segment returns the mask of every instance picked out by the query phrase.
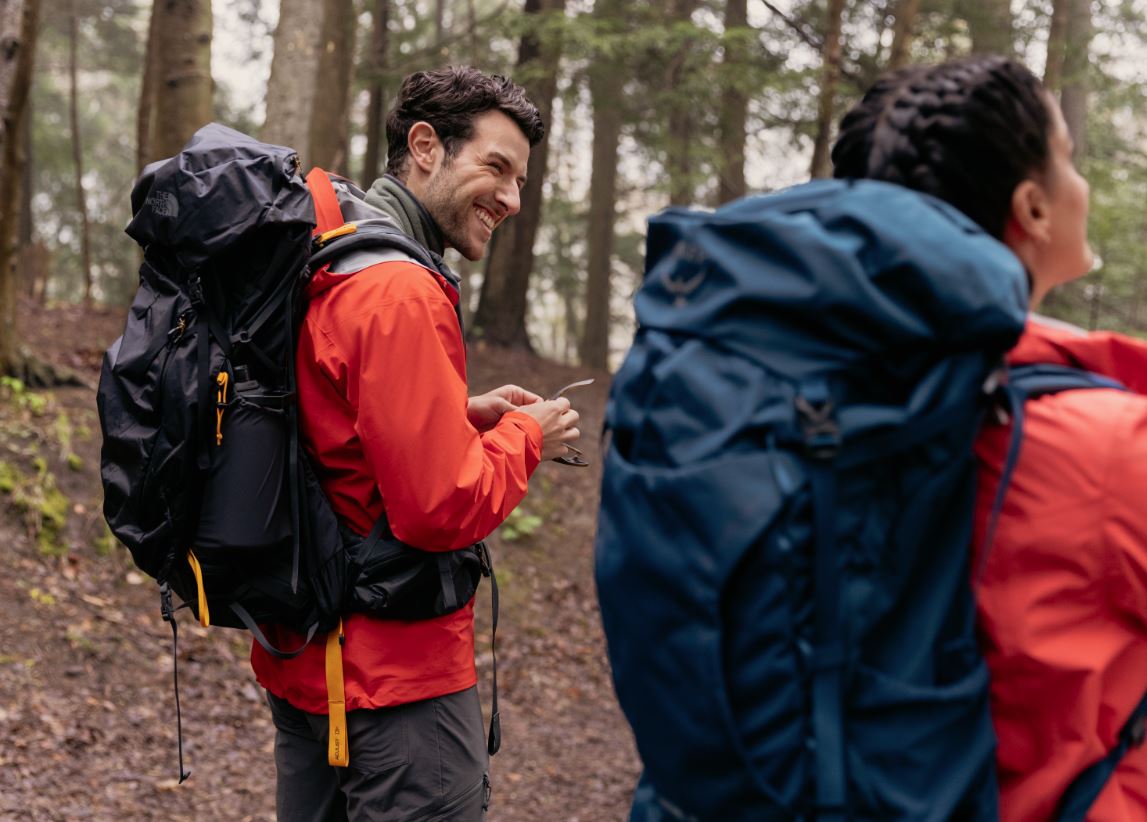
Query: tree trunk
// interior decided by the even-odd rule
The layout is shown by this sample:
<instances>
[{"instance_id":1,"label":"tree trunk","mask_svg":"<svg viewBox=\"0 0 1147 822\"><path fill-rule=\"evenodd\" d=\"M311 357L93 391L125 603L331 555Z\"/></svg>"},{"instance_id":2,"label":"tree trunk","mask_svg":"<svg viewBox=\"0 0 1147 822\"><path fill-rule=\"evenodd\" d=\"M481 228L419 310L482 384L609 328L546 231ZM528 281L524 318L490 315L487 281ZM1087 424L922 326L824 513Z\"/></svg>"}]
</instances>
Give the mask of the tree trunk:
<instances>
[{"instance_id":1,"label":"tree trunk","mask_svg":"<svg viewBox=\"0 0 1147 822\"><path fill-rule=\"evenodd\" d=\"M1077 161L1086 155L1087 145L1087 121L1089 85L1089 59L1092 30L1091 8L1089 0L1069 0L1066 24L1066 48L1064 53L1061 102L1061 106L1068 131L1074 142L1073 158Z\"/></svg>"},{"instance_id":2,"label":"tree trunk","mask_svg":"<svg viewBox=\"0 0 1147 822\"><path fill-rule=\"evenodd\" d=\"M70 83L69 108L77 204L80 220L81 267L83 279L83 306L90 309L92 302L92 278L89 216L83 182L84 169L83 162L83 145L79 122L78 57L78 25L75 0L69 0L69 73Z\"/></svg>"},{"instance_id":3,"label":"tree trunk","mask_svg":"<svg viewBox=\"0 0 1147 822\"><path fill-rule=\"evenodd\" d=\"M541 217L550 128L531 152L527 172L527 182L521 193L521 209L518 215L500 227L491 242L479 303L472 328L474 336L502 345L531 349L526 323L528 288L534 260L533 247ZM564 15L565 0L527 0L523 12L532 16L535 23L522 37L515 76L519 78L529 98L538 108L545 123L550 126L553 99L556 93L558 68L560 60L560 38L545 26L548 20L560 20Z\"/></svg>"},{"instance_id":4,"label":"tree trunk","mask_svg":"<svg viewBox=\"0 0 1147 822\"><path fill-rule=\"evenodd\" d=\"M7 0L0 4L0 373L9 374L17 372L21 365L16 324L18 287L16 282L14 237L18 219L23 158L21 134L32 77L40 0Z\"/></svg>"},{"instance_id":5,"label":"tree trunk","mask_svg":"<svg viewBox=\"0 0 1147 822\"><path fill-rule=\"evenodd\" d=\"M840 73L841 55L841 36L844 6L844 0L829 0L828 16L826 22L826 32L823 43L822 57L823 63L819 93L817 127L810 173L813 178L827 177L830 173L829 150L835 107L835 95Z\"/></svg>"},{"instance_id":6,"label":"tree trunk","mask_svg":"<svg viewBox=\"0 0 1147 822\"><path fill-rule=\"evenodd\" d=\"M982 54L997 54L1008 57L1013 56L1015 49L1015 32L1010 0L964 0L964 16L968 24L972 39L972 52Z\"/></svg>"},{"instance_id":7,"label":"tree trunk","mask_svg":"<svg viewBox=\"0 0 1147 822\"><path fill-rule=\"evenodd\" d=\"M719 115L718 188L718 205L744 196L747 191L744 168L748 97L743 86L743 77L747 68L748 40L740 36L748 31L747 14L747 0L726 0L724 25L725 49L722 66L723 76Z\"/></svg>"},{"instance_id":8,"label":"tree trunk","mask_svg":"<svg viewBox=\"0 0 1147 822\"><path fill-rule=\"evenodd\" d=\"M155 107L155 142L152 153L158 158L170 157L178 153L195 131L213 119L213 84L211 72L212 13L210 0L158 0L154 11L162 14L156 28L158 36L158 88Z\"/></svg>"},{"instance_id":9,"label":"tree trunk","mask_svg":"<svg viewBox=\"0 0 1147 822\"><path fill-rule=\"evenodd\" d=\"M899 0L896 7L893 40L887 67L888 70L896 70L908 64L915 25L920 7L920 0Z\"/></svg>"},{"instance_id":10,"label":"tree trunk","mask_svg":"<svg viewBox=\"0 0 1147 822\"><path fill-rule=\"evenodd\" d=\"M1054 93L1058 93L1061 87L1066 45L1068 11L1071 0L1053 0L1052 12L1049 30L1047 50L1047 56L1043 81L1045 88Z\"/></svg>"},{"instance_id":11,"label":"tree trunk","mask_svg":"<svg viewBox=\"0 0 1147 822\"><path fill-rule=\"evenodd\" d=\"M260 135L264 141L293 148L298 152L306 170L315 164L311 160L310 134L319 60L319 44L322 31L323 0L281 0L279 21L273 39L273 54L267 93L266 116Z\"/></svg>"},{"instance_id":12,"label":"tree trunk","mask_svg":"<svg viewBox=\"0 0 1147 822\"><path fill-rule=\"evenodd\" d=\"M367 58L370 75L368 81L369 104L365 129L366 147L360 183L368 187L383 171L385 155L385 131L384 127L385 103L384 75L387 65L387 56L389 37L390 0L375 0L372 16L371 43Z\"/></svg>"},{"instance_id":13,"label":"tree trunk","mask_svg":"<svg viewBox=\"0 0 1147 822\"><path fill-rule=\"evenodd\" d=\"M678 44L676 52L669 57L665 88L671 95L668 116L668 138L667 169L669 180L670 204L682 205L691 204L696 196L692 170L692 149L696 101L678 91L687 77L690 54L695 45L693 39L686 37ZM671 0L669 11L671 20L679 24L688 24L697 5L697 0Z\"/></svg>"},{"instance_id":14,"label":"tree trunk","mask_svg":"<svg viewBox=\"0 0 1147 822\"><path fill-rule=\"evenodd\" d=\"M315 88L323 92L315 94L312 108L309 141L311 156L310 164L344 175L348 174L349 146L350 96L354 55L356 19L353 0L324 0L324 8L318 67Z\"/></svg>"},{"instance_id":15,"label":"tree trunk","mask_svg":"<svg viewBox=\"0 0 1147 822\"><path fill-rule=\"evenodd\" d=\"M159 7L165 0L154 0L149 19L149 26L141 75L140 92L137 115L136 156L137 171L141 171L146 164L158 158L154 150L155 132L155 110L159 85L159 37L157 27L163 16Z\"/></svg>"},{"instance_id":16,"label":"tree trunk","mask_svg":"<svg viewBox=\"0 0 1147 822\"><path fill-rule=\"evenodd\" d=\"M614 241L618 156L622 122L621 109L621 73L614 59L600 57L589 66L589 81L593 111L593 133L591 162L590 207L587 236L586 314L579 350L579 358L584 365L600 368L608 368L611 294L610 279ZM618 19L621 9L612 2L596 1L594 16L607 21Z\"/></svg>"}]
</instances>

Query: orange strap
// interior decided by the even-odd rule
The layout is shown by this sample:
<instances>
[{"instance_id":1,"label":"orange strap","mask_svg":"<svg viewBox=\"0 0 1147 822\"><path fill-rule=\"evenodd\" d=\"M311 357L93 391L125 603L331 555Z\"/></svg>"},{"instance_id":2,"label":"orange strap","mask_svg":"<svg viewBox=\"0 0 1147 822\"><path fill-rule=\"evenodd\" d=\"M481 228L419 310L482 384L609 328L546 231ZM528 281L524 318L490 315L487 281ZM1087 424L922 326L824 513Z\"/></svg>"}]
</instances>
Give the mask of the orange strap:
<instances>
[{"instance_id":1,"label":"orange strap","mask_svg":"<svg viewBox=\"0 0 1147 822\"><path fill-rule=\"evenodd\" d=\"M317 235L330 231L343 225L344 221L335 191L326 172L320 168L315 167L307 174L306 181L314 201L317 225L314 233Z\"/></svg>"},{"instance_id":2,"label":"orange strap","mask_svg":"<svg viewBox=\"0 0 1147 822\"><path fill-rule=\"evenodd\" d=\"M340 617L338 627L329 633L326 644L325 667L328 695L329 734L328 753L328 763L335 767L347 767L349 763L349 750L347 729L342 660L342 647L344 640L343 624Z\"/></svg>"}]
</instances>

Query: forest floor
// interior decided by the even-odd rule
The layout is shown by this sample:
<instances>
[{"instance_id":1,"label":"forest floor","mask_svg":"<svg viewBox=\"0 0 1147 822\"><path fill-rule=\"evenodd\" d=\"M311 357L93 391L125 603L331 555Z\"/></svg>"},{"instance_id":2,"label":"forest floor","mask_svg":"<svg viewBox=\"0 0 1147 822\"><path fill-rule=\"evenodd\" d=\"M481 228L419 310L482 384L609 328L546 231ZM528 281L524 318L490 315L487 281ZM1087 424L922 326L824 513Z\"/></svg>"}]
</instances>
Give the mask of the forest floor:
<instances>
[{"instance_id":1,"label":"forest floor","mask_svg":"<svg viewBox=\"0 0 1147 822\"><path fill-rule=\"evenodd\" d=\"M179 675L186 765L194 775L178 785L170 627L160 619L156 585L134 569L127 551L110 539L102 519L99 474L99 428L92 387L34 391L10 384L0 385L0 740L0 819L73 820L274 820L273 730L267 706L248 665L249 638L240 631L201 628L182 610L179 623ZM592 547L600 474L598 440L609 375L554 364L523 352L472 349L469 380L475 394L512 381L544 394L574 380L594 375L596 383L571 394L580 412L588 470L547 463L536 474L520 514L491 540L502 598L497 647L499 695L504 738L502 752L492 760L491 822L623 820L639 768L630 733L617 707L608 672L592 577ZM22 334L30 349L51 362L72 368L94 387L103 350L122 331L123 313L26 306L21 309ZM489 586L481 587L477 609L479 687L488 712L490 679Z\"/></svg>"}]
</instances>

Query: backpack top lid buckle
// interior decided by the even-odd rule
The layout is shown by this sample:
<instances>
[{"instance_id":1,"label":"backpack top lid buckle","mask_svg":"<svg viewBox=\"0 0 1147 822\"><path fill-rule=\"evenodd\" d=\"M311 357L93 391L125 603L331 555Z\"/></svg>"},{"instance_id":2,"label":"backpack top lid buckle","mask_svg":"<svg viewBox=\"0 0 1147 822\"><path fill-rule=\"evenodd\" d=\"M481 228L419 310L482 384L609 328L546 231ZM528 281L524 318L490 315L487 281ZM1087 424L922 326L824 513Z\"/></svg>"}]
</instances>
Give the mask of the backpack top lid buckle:
<instances>
[{"instance_id":1,"label":"backpack top lid buckle","mask_svg":"<svg viewBox=\"0 0 1147 822\"><path fill-rule=\"evenodd\" d=\"M793 401L798 415L806 452L812 458L820 460L833 458L839 451L842 439L840 429L835 414L835 405L824 383L816 383L803 387Z\"/></svg>"}]
</instances>

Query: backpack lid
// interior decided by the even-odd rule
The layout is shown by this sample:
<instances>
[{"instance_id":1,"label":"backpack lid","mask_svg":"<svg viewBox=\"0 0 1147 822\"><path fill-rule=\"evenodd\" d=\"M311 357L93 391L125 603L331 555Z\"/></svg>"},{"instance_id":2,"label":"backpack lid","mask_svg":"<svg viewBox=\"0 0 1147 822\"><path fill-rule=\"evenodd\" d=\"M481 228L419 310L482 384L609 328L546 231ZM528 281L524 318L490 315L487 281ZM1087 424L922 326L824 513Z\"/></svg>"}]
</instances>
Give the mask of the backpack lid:
<instances>
[{"instance_id":1,"label":"backpack lid","mask_svg":"<svg viewBox=\"0 0 1147 822\"><path fill-rule=\"evenodd\" d=\"M642 327L707 339L733 349L784 376L797 379L876 362L894 373L922 358L976 350L1008 350L1022 332L1030 296L1024 268L1013 253L949 204L903 187L875 181L819 180L774 194L746 197L714 211L670 209L650 219L645 279L636 299L637 319ZM909 365L902 376L910 381L915 368Z\"/></svg>"},{"instance_id":2,"label":"backpack lid","mask_svg":"<svg viewBox=\"0 0 1147 822\"><path fill-rule=\"evenodd\" d=\"M265 227L314 226L315 216L311 196L299 168L299 157L293 149L262 143L242 133L214 122L198 130L177 156L149 164L140 175L131 194L133 217L125 231L144 248L156 242L172 250L180 264L189 271L198 268L205 261Z\"/></svg>"}]
</instances>

